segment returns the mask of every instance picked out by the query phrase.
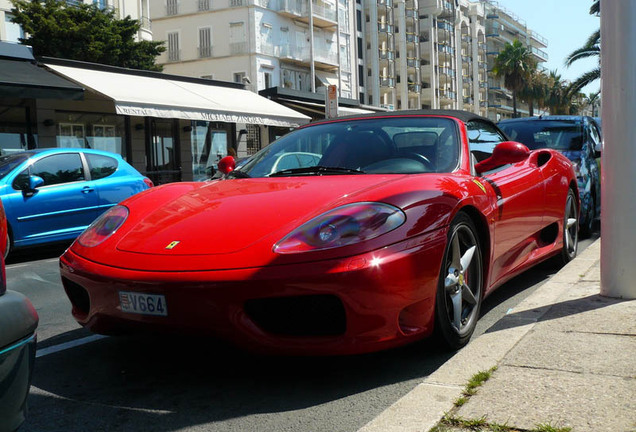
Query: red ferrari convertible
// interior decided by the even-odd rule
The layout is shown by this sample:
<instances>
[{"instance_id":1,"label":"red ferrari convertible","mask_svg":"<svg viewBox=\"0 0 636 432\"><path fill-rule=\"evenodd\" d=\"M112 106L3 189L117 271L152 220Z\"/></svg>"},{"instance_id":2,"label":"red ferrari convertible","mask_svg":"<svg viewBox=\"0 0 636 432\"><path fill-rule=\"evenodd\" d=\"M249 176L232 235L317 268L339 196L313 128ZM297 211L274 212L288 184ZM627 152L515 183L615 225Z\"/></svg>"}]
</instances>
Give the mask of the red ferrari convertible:
<instances>
[{"instance_id":1,"label":"red ferrari convertible","mask_svg":"<svg viewBox=\"0 0 636 432\"><path fill-rule=\"evenodd\" d=\"M530 151L522 144L511 141L488 119L460 111L404 111L320 121L301 127L261 150L237 169L231 156L221 161L222 178L206 182L175 183L152 188L121 203L92 224L61 257L61 276L77 322L97 333L114 334L143 330L211 335L252 350L292 354L346 354L368 352L405 344L436 333L453 349L465 345L473 333L483 298L504 282L541 261L556 255L569 262L577 253L579 204L576 178L570 162L558 152L545 149Z\"/></svg>"}]
</instances>

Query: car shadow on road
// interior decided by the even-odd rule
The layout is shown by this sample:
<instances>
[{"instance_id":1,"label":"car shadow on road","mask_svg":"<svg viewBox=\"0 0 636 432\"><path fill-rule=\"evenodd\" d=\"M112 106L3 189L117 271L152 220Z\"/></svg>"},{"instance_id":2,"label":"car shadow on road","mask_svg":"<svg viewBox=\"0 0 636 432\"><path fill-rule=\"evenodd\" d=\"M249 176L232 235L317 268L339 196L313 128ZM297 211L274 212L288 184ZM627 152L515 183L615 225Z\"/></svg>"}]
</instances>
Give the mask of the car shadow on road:
<instances>
[{"instance_id":1,"label":"car shadow on road","mask_svg":"<svg viewBox=\"0 0 636 432\"><path fill-rule=\"evenodd\" d=\"M351 417L338 420L338 430L356 430L416 385L454 355L428 340L406 347L378 353L343 357L280 357L249 354L210 339L156 336L128 336L109 338L38 358L29 401L30 415L22 431L139 430L167 431L204 426L203 430L279 430L276 426L264 427L262 422L275 422L274 417L281 415L285 422L298 425L293 430L334 430L332 426L315 426L316 416L330 418L331 414L324 409L326 405L369 404L357 413L350 412L351 407L343 408ZM364 401L348 402L349 396L368 393ZM412 381L411 385L393 388L392 383Z\"/></svg>"}]
</instances>

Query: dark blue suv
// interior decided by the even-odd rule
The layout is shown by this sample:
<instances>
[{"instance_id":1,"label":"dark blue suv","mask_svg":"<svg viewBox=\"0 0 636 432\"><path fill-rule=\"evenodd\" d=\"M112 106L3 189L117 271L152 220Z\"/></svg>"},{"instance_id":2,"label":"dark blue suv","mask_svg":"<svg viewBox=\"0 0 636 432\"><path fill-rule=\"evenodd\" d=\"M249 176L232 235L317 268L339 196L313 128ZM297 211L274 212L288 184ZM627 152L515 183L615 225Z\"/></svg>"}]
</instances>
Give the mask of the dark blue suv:
<instances>
[{"instance_id":1,"label":"dark blue suv","mask_svg":"<svg viewBox=\"0 0 636 432\"><path fill-rule=\"evenodd\" d=\"M581 233L588 236L592 230L594 221L600 214L600 174L596 160L600 155L597 149L601 149L601 135L597 125L592 117L582 116L551 115L553 116L532 117L503 120L497 124L508 136L511 140L523 143L531 149L548 148L558 150L571 160L576 171L581 202L580 221Z\"/></svg>"}]
</instances>

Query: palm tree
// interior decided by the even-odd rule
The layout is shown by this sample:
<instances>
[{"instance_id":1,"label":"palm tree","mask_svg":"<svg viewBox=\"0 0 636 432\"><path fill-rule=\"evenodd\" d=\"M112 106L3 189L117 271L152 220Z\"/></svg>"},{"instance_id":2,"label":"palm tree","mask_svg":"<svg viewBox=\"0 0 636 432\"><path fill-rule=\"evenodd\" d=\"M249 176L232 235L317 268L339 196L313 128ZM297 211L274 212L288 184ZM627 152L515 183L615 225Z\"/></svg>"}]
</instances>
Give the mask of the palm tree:
<instances>
[{"instance_id":1,"label":"palm tree","mask_svg":"<svg viewBox=\"0 0 636 432\"><path fill-rule=\"evenodd\" d=\"M598 66L590 71L586 72L574 81L571 88L573 93L579 92L582 88L599 79L601 75L600 64L600 29L593 33L582 47L570 53L566 59L565 64L568 67L572 65L575 61L586 58L595 57L598 59ZM600 15L600 0L594 0L592 5L590 8L590 14L595 15Z\"/></svg>"},{"instance_id":2,"label":"palm tree","mask_svg":"<svg viewBox=\"0 0 636 432\"><path fill-rule=\"evenodd\" d=\"M572 89L574 92L578 92L584 87L598 79L600 79L601 74L600 63L600 30L598 30L589 37L584 46L570 53L566 59L565 65L569 67L576 61L584 58L597 57L599 66L583 74L572 83Z\"/></svg>"},{"instance_id":3,"label":"palm tree","mask_svg":"<svg viewBox=\"0 0 636 432\"><path fill-rule=\"evenodd\" d=\"M536 69L536 62L532 59L530 50L519 41L515 39L512 44L507 43L495 59L493 70L494 75L498 78L503 78L505 87L512 92L513 102L513 117L517 117L517 94L525 85L530 76L531 70Z\"/></svg>"},{"instance_id":4,"label":"palm tree","mask_svg":"<svg viewBox=\"0 0 636 432\"><path fill-rule=\"evenodd\" d=\"M548 83L548 96L546 100L546 104L549 109L551 114L569 114L573 94L570 90L568 83L562 79L561 75L555 70L549 72Z\"/></svg>"},{"instance_id":5,"label":"palm tree","mask_svg":"<svg viewBox=\"0 0 636 432\"><path fill-rule=\"evenodd\" d=\"M534 116L535 103L537 108L545 107L545 102L549 94L548 87L548 77L546 73L538 69L532 69L525 86L518 92L518 96L528 104L529 112L530 117Z\"/></svg>"}]
</instances>

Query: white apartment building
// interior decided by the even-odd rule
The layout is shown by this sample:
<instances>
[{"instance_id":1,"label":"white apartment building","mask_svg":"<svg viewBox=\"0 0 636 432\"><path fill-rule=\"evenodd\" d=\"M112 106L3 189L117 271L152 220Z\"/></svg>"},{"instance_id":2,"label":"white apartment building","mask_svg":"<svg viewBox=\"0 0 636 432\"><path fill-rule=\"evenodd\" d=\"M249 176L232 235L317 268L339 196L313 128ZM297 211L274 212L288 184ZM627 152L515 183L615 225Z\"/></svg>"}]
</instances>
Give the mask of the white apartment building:
<instances>
[{"instance_id":1,"label":"white apartment building","mask_svg":"<svg viewBox=\"0 0 636 432\"><path fill-rule=\"evenodd\" d=\"M358 47L363 47L358 62L362 82L368 80L367 86L361 88L360 100L364 103L396 109L464 109L496 120L511 115L511 93L503 87L502 80L494 78L490 72L496 56L506 43L518 39L529 47L538 62L547 61L547 54L540 49L547 47L547 40L528 28L525 22L493 1L445 0L377 0L357 4L357 12L360 23L357 27Z\"/></svg>"},{"instance_id":2,"label":"white apartment building","mask_svg":"<svg viewBox=\"0 0 636 432\"><path fill-rule=\"evenodd\" d=\"M141 27L137 36L137 40L152 40L153 38L150 21L150 7L149 0L67 0L68 4L87 3L94 3L98 5L102 8L110 8L115 10L117 18L123 19L127 16L140 21ZM0 0L0 41L17 43L19 38L24 37L24 33L18 25L11 22L12 15L10 10L14 7L9 0Z\"/></svg>"},{"instance_id":3,"label":"white apartment building","mask_svg":"<svg viewBox=\"0 0 636 432\"><path fill-rule=\"evenodd\" d=\"M254 91L275 87L303 92L325 93L325 86L336 84L341 98L357 98L358 92L357 76L352 69L354 54L351 42L354 22L352 0L206 0L151 0L152 22L155 40L166 40L167 51L158 59L165 72L225 81L243 82Z\"/></svg>"},{"instance_id":4,"label":"white apartment building","mask_svg":"<svg viewBox=\"0 0 636 432\"><path fill-rule=\"evenodd\" d=\"M167 73L247 83L254 92L274 88L307 94L323 94L327 85L336 84L340 98L390 110L419 109L463 109L498 120L512 115L511 94L491 72L495 57L505 44L518 39L529 47L538 63L547 61L547 40L528 28L523 20L491 0L165 0L150 0L155 40L165 40L168 50L159 60ZM518 110L528 112L520 101Z\"/></svg>"},{"instance_id":5,"label":"white apartment building","mask_svg":"<svg viewBox=\"0 0 636 432\"><path fill-rule=\"evenodd\" d=\"M540 65L548 60L548 55L544 50L548 45L547 39L528 28L525 21L513 13L501 6L495 1L482 1L485 9L486 19L486 30L488 69L491 70L494 63L494 59L507 43L512 43L516 38L530 49L534 58ZM497 79L491 74L488 85L488 116L495 120L512 117L512 93L504 87L502 79ZM529 115L527 105L518 102L517 111L523 115Z\"/></svg>"}]
</instances>

